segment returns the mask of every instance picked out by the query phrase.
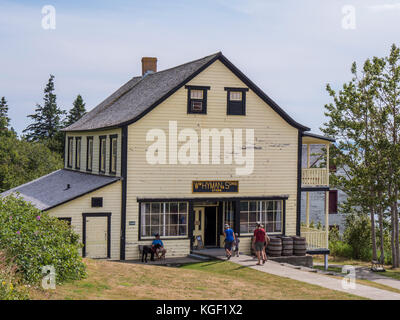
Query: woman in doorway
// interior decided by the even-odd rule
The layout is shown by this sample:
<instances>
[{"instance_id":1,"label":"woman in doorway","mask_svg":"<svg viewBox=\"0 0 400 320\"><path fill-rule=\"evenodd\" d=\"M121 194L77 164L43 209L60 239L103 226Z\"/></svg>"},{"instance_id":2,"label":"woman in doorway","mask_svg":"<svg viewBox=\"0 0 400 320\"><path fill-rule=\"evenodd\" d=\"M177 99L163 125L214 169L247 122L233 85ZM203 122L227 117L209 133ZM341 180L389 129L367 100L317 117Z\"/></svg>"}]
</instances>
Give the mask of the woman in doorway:
<instances>
[{"instance_id":1,"label":"woman in doorway","mask_svg":"<svg viewBox=\"0 0 400 320\"><path fill-rule=\"evenodd\" d=\"M225 235L225 248L226 254L228 261L231 257L232 253L232 249L233 243L235 240L235 235L233 231L228 224L225 224L224 237Z\"/></svg>"}]
</instances>

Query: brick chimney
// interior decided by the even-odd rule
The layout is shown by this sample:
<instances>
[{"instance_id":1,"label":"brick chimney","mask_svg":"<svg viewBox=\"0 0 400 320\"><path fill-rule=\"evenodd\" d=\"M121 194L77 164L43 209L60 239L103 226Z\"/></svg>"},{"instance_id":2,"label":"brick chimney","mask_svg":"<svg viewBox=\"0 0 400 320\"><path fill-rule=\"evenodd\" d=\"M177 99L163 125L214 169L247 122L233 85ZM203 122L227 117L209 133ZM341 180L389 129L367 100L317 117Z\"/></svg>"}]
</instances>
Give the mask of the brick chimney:
<instances>
[{"instance_id":1,"label":"brick chimney","mask_svg":"<svg viewBox=\"0 0 400 320\"><path fill-rule=\"evenodd\" d=\"M142 61L141 59L142 65L142 76L150 72L150 73L157 72L157 58L155 57L142 57Z\"/></svg>"}]
</instances>

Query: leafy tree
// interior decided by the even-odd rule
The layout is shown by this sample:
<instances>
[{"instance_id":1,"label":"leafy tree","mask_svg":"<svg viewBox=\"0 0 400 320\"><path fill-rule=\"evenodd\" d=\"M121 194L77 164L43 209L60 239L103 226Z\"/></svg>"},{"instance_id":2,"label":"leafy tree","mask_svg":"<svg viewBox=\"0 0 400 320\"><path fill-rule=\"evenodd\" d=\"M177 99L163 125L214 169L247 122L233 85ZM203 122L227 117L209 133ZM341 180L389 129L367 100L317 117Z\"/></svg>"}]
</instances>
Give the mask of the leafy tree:
<instances>
[{"instance_id":1,"label":"leafy tree","mask_svg":"<svg viewBox=\"0 0 400 320\"><path fill-rule=\"evenodd\" d=\"M348 209L353 208L360 217L368 213L370 217L370 232L372 248L372 259L377 260L376 223L376 216L379 216L379 228L381 257L384 257L384 231L386 216L390 215L392 235L392 258L393 268L400 265L398 208L400 180L400 53L398 48L393 44L389 57L368 59L364 64L362 69L358 71L355 62L352 67L353 78L336 93L328 84L327 89L334 102L325 106L329 120L321 130L325 133L336 137L337 147L331 151L337 166L343 169L345 175L333 175L332 180L333 184L347 193L348 197L346 205Z\"/></svg>"},{"instance_id":2,"label":"leafy tree","mask_svg":"<svg viewBox=\"0 0 400 320\"><path fill-rule=\"evenodd\" d=\"M36 105L35 114L27 116L34 121L22 132L26 133L26 139L29 141L46 143L52 151L62 152L63 148L63 139L59 132L62 126L62 116L66 113L58 107L56 101L56 96L54 93L55 88L54 85L54 76L51 74L49 80L44 90L44 101L43 105L38 104Z\"/></svg>"},{"instance_id":3,"label":"leafy tree","mask_svg":"<svg viewBox=\"0 0 400 320\"><path fill-rule=\"evenodd\" d=\"M73 103L73 108L70 109L65 122L65 127L69 126L76 122L77 121L83 116L86 114L85 104L81 95L79 93Z\"/></svg>"},{"instance_id":4,"label":"leafy tree","mask_svg":"<svg viewBox=\"0 0 400 320\"><path fill-rule=\"evenodd\" d=\"M7 190L35 179L63 167L63 162L61 156L57 153L50 150L44 144L37 142L29 142L25 140L18 139L15 133L8 131L8 134L1 137L0 150L0 192Z\"/></svg>"},{"instance_id":5,"label":"leafy tree","mask_svg":"<svg viewBox=\"0 0 400 320\"><path fill-rule=\"evenodd\" d=\"M0 134L2 130L3 131L4 131L8 129L10 123L10 119L8 116L8 107L7 102L4 96L3 96L0 101Z\"/></svg>"}]
</instances>

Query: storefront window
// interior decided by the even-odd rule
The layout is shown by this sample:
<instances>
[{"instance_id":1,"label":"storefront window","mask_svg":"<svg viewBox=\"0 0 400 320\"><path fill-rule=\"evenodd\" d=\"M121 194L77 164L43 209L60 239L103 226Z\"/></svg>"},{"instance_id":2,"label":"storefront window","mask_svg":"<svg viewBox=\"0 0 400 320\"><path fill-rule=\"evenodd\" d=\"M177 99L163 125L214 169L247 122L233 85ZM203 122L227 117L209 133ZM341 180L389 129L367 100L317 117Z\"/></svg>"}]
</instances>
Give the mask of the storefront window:
<instances>
[{"instance_id":1,"label":"storefront window","mask_svg":"<svg viewBox=\"0 0 400 320\"><path fill-rule=\"evenodd\" d=\"M188 202L153 202L149 203L141 202L141 237L154 237L154 235L158 233L162 237L187 236L188 206Z\"/></svg>"},{"instance_id":2,"label":"storefront window","mask_svg":"<svg viewBox=\"0 0 400 320\"><path fill-rule=\"evenodd\" d=\"M234 202L230 202L223 202L223 216L224 220L223 225L227 224L232 228L234 228Z\"/></svg>"},{"instance_id":3,"label":"storefront window","mask_svg":"<svg viewBox=\"0 0 400 320\"><path fill-rule=\"evenodd\" d=\"M282 232L282 217L283 213L282 208L282 200L268 200L264 201L241 201L240 206L240 230L241 234L252 234L256 227L258 220L263 224L266 231L271 233L278 232Z\"/></svg>"}]
</instances>

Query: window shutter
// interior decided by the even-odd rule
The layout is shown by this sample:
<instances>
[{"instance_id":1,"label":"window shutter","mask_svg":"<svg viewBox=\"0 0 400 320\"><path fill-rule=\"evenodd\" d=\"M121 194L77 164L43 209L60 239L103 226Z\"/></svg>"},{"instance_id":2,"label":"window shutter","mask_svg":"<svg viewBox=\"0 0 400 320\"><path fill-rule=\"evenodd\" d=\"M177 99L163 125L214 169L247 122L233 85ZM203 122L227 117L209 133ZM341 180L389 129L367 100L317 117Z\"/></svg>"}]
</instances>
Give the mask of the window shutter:
<instances>
[{"instance_id":1,"label":"window shutter","mask_svg":"<svg viewBox=\"0 0 400 320\"><path fill-rule=\"evenodd\" d=\"M338 205L337 206L338 198L338 191L336 190L330 190L329 193L329 214L335 214L337 213L337 209Z\"/></svg>"}]
</instances>

